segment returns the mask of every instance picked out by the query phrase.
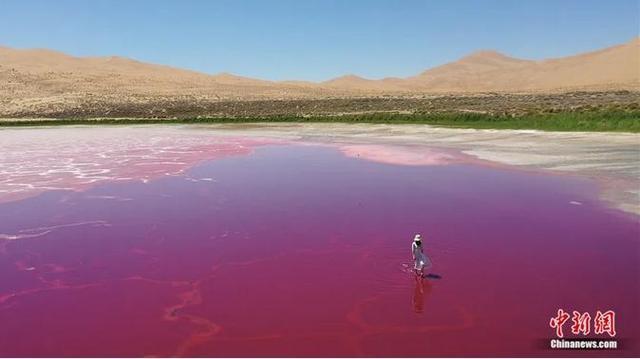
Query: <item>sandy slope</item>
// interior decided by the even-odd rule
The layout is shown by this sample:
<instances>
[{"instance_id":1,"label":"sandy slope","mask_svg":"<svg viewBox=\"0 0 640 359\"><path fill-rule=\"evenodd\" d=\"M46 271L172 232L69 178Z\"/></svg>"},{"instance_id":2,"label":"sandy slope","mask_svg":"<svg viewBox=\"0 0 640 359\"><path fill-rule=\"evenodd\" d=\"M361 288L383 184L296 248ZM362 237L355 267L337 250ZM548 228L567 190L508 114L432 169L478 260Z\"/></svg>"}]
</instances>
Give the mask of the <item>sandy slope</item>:
<instances>
[{"instance_id":1,"label":"sandy slope","mask_svg":"<svg viewBox=\"0 0 640 359\"><path fill-rule=\"evenodd\" d=\"M99 57L79 58L48 50L19 50L0 48L0 91L9 96L20 94L30 97L44 97L75 93L99 94L104 93L121 93L133 95L197 95L227 97L266 93L277 89L283 91L296 91L296 86L278 85L268 81L257 80L224 73L216 75L211 75L159 65L144 63L120 57Z\"/></svg>"},{"instance_id":2,"label":"sandy slope","mask_svg":"<svg viewBox=\"0 0 640 359\"><path fill-rule=\"evenodd\" d=\"M500 91L507 92L527 92L593 89L640 89L640 38L627 43L597 51L564 58L541 61L534 61L515 59L493 51L476 52L457 61L434 68L409 78L388 78L380 80L370 80L350 75L320 83L297 81L275 82L247 78L225 73L212 75L165 66L145 63L121 57L96 57L78 58L54 51L41 49L23 50L0 47L0 115L7 117L27 109L70 109L102 105L107 108L115 104L134 106L152 101L196 101L315 98L367 96L384 94L409 95L432 93L447 93Z\"/></svg>"},{"instance_id":3,"label":"sandy slope","mask_svg":"<svg viewBox=\"0 0 640 359\"><path fill-rule=\"evenodd\" d=\"M354 76L346 76L323 83L336 88L356 88L376 90L403 90L417 92L468 92L507 91L511 92L532 91L545 91L583 89L640 88L640 37L627 43L596 51L563 58L535 61L516 59L494 51L478 51L457 61L427 70L418 75L404 79L385 79L376 81L368 80Z\"/></svg>"}]
</instances>

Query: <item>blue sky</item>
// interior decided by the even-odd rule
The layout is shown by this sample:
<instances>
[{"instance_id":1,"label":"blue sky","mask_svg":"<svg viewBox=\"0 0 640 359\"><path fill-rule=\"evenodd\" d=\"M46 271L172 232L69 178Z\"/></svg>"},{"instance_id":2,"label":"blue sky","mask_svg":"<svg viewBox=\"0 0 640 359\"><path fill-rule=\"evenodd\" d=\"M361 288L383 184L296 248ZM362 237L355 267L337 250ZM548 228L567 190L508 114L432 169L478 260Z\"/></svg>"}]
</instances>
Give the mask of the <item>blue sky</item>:
<instances>
[{"instance_id":1,"label":"blue sky","mask_svg":"<svg viewBox=\"0 0 640 359\"><path fill-rule=\"evenodd\" d=\"M77 56L121 55L144 61L192 69L209 73L228 72L252 77L276 80L293 79L322 80L349 73L372 78L415 75L427 68L451 61L478 49L494 49L516 57L535 59L564 56L628 41L638 35L640 24L640 0L387 0L204 0L200 1L96 0L0 0L0 45L19 48L51 48Z\"/></svg>"}]
</instances>

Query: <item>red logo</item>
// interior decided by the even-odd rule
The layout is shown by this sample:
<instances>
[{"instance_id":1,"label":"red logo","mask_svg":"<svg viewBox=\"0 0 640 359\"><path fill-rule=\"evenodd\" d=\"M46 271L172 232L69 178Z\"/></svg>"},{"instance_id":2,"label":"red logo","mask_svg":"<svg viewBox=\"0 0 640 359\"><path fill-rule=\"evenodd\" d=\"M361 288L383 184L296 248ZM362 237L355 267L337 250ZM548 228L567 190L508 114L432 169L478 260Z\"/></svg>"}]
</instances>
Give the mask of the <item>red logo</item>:
<instances>
[{"instance_id":1,"label":"red logo","mask_svg":"<svg viewBox=\"0 0 640 359\"><path fill-rule=\"evenodd\" d=\"M587 312L573 311L573 316L570 315L562 309L558 309L556 316L551 318L549 322L550 327L556 330L556 337L562 338L564 337L563 326L570 317L573 323L571 327L571 333L575 335L588 335L591 331L591 315ZM615 325L615 312L611 310L606 311L604 313L598 310L596 313L593 324L594 334L601 334L606 333L613 338L616 334Z\"/></svg>"}]
</instances>

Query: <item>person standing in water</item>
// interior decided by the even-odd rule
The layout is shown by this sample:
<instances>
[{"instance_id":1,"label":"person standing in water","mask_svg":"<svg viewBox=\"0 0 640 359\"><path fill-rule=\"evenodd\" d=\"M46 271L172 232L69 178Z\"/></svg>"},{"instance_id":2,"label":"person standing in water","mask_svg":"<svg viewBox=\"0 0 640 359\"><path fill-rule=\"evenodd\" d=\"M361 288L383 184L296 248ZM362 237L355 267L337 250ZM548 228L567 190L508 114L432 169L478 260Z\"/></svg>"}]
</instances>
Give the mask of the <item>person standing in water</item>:
<instances>
[{"instance_id":1,"label":"person standing in water","mask_svg":"<svg viewBox=\"0 0 640 359\"><path fill-rule=\"evenodd\" d=\"M414 267L415 273L421 277L424 277L424 272L425 268L429 268L431 266L431 262L428 257L424 254L422 242L422 238L420 234L416 234L413 241L412 246L412 256L414 260Z\"/></svg>"}]
</instances>

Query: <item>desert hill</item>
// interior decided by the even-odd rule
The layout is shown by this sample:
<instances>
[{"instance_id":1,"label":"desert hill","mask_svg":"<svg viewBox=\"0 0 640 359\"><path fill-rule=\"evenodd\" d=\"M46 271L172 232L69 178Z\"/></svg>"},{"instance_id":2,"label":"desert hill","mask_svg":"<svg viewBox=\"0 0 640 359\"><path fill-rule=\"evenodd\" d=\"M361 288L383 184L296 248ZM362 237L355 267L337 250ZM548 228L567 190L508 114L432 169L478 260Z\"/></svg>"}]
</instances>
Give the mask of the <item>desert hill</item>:
<instances>
[{"instance_id":1,"label":"desert hill","mask_svg":"<svg viewBox=\"0 0 640 359\"><path fill-rule=\"evenodd\" d=\"M580 90L636 89L640 87L640 37L627 43L600 50L562 58L537 61L518 59L490 50L477 51L456 61L427 70L415 76L402 79L369 80L353 75L345 76L321 83L334 88L392 92L399 91L429 93L468 93L491 92L532 92Z\"/></svg>"},{"instance_id":2,"label":"desert hill","mask_svg":"<svg viewBox=\"0 0 640 359\"><path fill-rule=\"evenodd\" d=\"M14 49L0 46L0 115L5 117L25 112L33 113L54 111L91 106L100 106L106 110L113 105L135 106L141 103L183 101L226 101L366 97L379 95L410 96L429 94L442 94L498 92L554 92L558 91L640 89L640 37L626 43L595 51L562 58L537 61L518 59L490 50L475 52L456 61L433 68L408 78L388 78L377 80L366 79L355 75L348 75L318 83L303 81L289 81L277 82L248 78L226 73L213 75L161 65L151 64L116 56L106 57L76 57L45 49Z\"/></svg>"}]
</instances>

